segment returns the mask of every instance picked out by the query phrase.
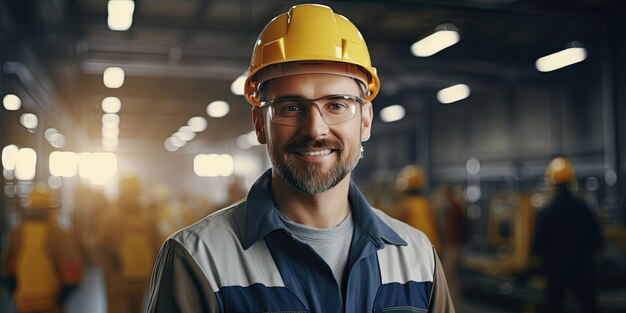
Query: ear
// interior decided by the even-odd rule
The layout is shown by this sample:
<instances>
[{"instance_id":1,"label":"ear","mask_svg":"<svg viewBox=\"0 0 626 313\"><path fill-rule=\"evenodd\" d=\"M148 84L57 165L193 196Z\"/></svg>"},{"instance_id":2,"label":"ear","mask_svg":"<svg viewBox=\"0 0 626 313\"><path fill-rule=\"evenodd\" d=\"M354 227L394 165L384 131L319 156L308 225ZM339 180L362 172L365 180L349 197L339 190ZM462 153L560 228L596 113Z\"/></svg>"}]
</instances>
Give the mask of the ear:
<instances>
[{"instance_id":1,"label":"ear","mask_svg":"<svg viewBox=\"0 0 626 313\"><path fill-rule=\"evenodd\" d=\"M265 123L265 118L264 114L263 109L258 107L259 106L254 106L252 110L252 119L258 141L262 144L266 144Z\"/></svg>"},{"instance_id":2,"label":"ear","mask_svg":"<svg viewBox=\"0 0 626 313\"><path fill-rule=\"evenodd\" d=\"M361 141L363 142L367 141L370 137L371 133L371 129L373 118L373 113L372 104L373 103L370 102L363 104L361 110Z\"/></svg>"}]
</instances>

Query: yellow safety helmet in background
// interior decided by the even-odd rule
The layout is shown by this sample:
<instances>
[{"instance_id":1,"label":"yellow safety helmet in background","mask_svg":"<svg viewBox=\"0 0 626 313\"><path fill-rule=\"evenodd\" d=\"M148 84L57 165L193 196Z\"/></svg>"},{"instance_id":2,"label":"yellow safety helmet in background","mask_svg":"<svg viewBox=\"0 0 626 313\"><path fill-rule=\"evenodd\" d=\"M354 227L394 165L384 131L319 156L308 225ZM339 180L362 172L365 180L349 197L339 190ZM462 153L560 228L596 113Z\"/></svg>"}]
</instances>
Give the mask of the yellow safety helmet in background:
<instances>
[{"instance_id":1,"label":"yellow safety helmet in background","mask_svg":"<svg viewBox=\"0 0 626 313\"><path fill-rule=\"evenodd\" d=\"M548 165L546 171L545 175L548 180L551 184L556 185L572 182L576 179L575 173L573 167L570 162L566 159L562 157L558 157L551 160Z\"/></svg>"},{"instance_id":2,"label":"yellow safety helmet in background","mask_svg":"<svg viewBox=\"0 0 626 313\"><path fill-rule=\"evenodd\" d=\"M259 96L259 88L264 82L276 78L300 74L323 73L335 74L354 78L362 82L367 88L364 95L365 101L371 101L378 93L380 85L375 69L371 64L369 53L363 37L355 26L346 18L333 12L330 7L314 4L303 4L294 6L287 12L276 17L266 25L260 34L254 48L250 65L245 83L244 94L246 99L250 104L258 106L260 101Z\"/></svg>"},{"instance_id":3,"label":"yellow safety helmet in background","mask_svg":"<svg viewBox=\"0 0 626 313\"><path fill-rule=\"evenodd\" d=\"M424 172L420 167L412 165L407 165L401 170L396 179L395 186L398 191L416 190L425 186L426 182L426 178Z\"/></svg>"},{"instance_id":4,"label":"yellow safety helmet in background","mask_svg":"<svg viewBox=\"0 0 626 313\"><path fill-rule=\"evenodd\" d=\"M28 196L23 206L24 209L33 210L45 210L54 208L58 206L58 200L53 198L50 193L47 187L45 187L41 184L36 184L36 185L32 192Z\"/></svg>"},{"instance_id":5,"label":"yellow safety helmet in background","mask_svg":"<svg viewBox=\"0 0 626 313\"><path fill-rule=\"evenodd\" d=\"M119 191L121 196L122 194L129 195L138 195L140 192L140 181L138 177L133 175L126 175L128 176L123 176L120 180Z\"/></svg>"}]
</instances>

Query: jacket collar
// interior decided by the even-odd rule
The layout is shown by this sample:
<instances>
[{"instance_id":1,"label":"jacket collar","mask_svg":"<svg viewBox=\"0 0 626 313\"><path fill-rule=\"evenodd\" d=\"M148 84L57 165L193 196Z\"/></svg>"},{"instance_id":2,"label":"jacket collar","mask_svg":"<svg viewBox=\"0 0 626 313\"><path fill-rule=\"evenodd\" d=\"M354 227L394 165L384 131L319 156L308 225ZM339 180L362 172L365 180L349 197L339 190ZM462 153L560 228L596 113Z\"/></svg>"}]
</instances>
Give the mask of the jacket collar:
<instances>
[{"instance_id":1,"label":"jacket collar","mask_svg":"<svg viewBox=\"0 0 626 313\"><path fill-rule=\"evenodd\" d=\"M275 207L271 192L271 169L268 169L253 185L248 194L245 205L245 218L244 233L242 245L245 250L270 233L276 230L283 229L288 232L286 227L279 216L278 209ZM378 249L381 249L385 243L396 245L408 245L405 241L376 215L363 195L354 182L351 180L348 195L356 230L354 234L363 234L369 237L376 245Z\"/></svg>"}]
</instances>

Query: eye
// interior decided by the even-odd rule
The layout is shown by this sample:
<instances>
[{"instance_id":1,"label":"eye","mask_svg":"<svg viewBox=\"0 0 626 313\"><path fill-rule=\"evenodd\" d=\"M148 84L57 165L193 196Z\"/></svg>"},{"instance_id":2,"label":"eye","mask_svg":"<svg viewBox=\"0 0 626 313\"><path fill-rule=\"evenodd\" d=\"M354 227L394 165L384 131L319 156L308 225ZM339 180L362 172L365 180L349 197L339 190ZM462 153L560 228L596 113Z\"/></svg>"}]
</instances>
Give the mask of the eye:
<instances>
[{"instance_id":1,"label":"eye","mask_svg":"<svg viewBox=\"0 0 626 313\"><path fill-rule=\"evenodd\" d=\"M330 102L325 106L327 111L335 112L336 113L340 113L340 112L349 110L349 105L340 101L335 101L337 100Z\"/></svg>"},{"instance_id":2,"label":"eye","mask_svg":"<svg viewBox=\"0 0 626 313\"><path fill-rule=\"evenodd\" d=\"M279 101L274 103L273 108L274 106L274 111L276 114L283 115L293 115L300 114L304 109L302 106L302 104L296 101Z\"/></svg>"}]
</instances>

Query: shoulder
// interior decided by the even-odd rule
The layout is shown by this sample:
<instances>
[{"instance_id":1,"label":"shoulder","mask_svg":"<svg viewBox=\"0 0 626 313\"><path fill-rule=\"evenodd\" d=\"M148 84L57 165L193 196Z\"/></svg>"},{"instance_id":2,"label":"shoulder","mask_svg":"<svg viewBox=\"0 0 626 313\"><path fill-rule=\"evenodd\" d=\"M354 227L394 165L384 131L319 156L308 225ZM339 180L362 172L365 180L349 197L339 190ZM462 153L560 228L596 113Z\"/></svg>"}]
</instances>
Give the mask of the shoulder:
<instances>
[{"instance_id":1,"label":"shoulder","mask_svg":"<svg viewBox=\"0 0 626 313\"><path fill-rule=\"evenodd\" d=\"M243 233L243 225L245 209L245 202L241 201L229 207L222 209L179 231L173 234L168 240L172 240L177 242L183 246L189 249L197 246L200 241L204 245L209 245L221 243L224 244L235 244L235 241L240 241Z\"/></svg>"},{"instance_id":2,"label":"shoulder","mask_svg":"<svg viewBox=\"0 0 626 313\"><path fill-rule=\"evenodd\" d=\"M372 208L374 212L380 219L384 223L388 226L399 235L402 239L406 241L409 246L416 246L422 248L431 249L432 245L429 240L427 236L421 231L417 229L412 226L390 216L378 209Z\"/></svg>"},{"instance_id":3,"label":"shoulder","mask_svg":"<svg viewBox=\"0 0 626 313\"><path fill-rule=\"evenodd\" d=\"M411 281L421 282L426 281L432 282L434 278L435 266L436 260L432 245L426 235L422 232L403 222L390 217L386 214L379 210L373 209L380 219L403 239L408 244L402 245L386 244L384 248L378 251L379 265L383 283L392 283L390 282L404 283Z\"/></svg>"}]
</instances>

